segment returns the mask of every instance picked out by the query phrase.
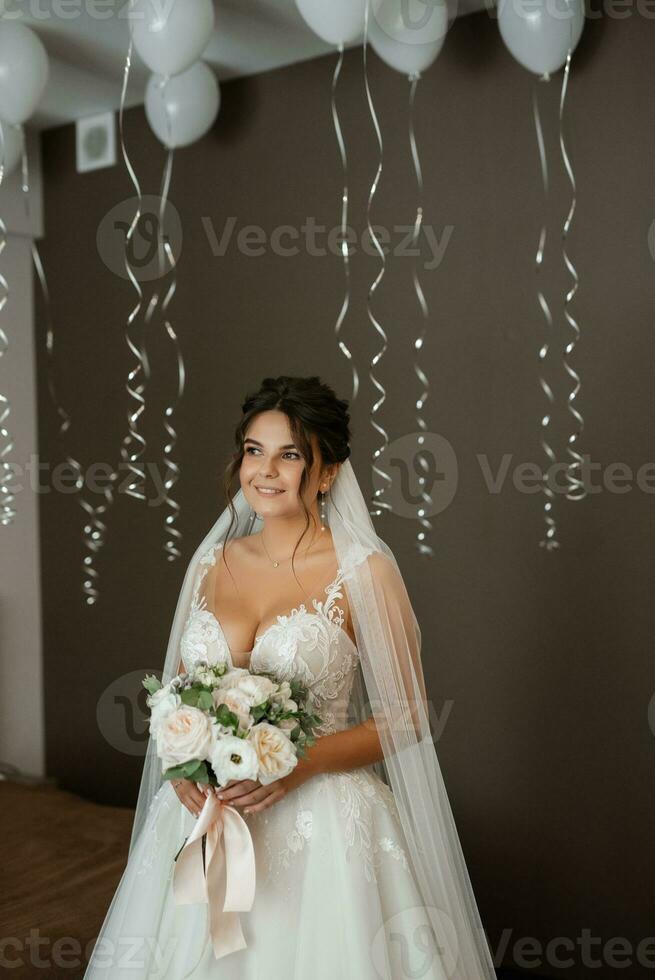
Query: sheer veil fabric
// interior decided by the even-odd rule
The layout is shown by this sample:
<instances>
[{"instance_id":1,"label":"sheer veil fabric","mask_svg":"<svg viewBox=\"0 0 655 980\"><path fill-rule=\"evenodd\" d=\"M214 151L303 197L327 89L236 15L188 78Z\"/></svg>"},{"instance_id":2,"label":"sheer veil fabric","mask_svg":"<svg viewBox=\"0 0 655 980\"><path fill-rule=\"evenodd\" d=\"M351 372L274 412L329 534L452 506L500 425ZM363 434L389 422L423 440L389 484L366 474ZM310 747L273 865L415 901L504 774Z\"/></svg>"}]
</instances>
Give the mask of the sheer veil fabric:
<instances>
[{"instance_id":1,"label":"sheer veil fabric","mask_svg":"<svg viewBox=\"0 0 655 980\"><path fill-rule=\"evenodd\" d=\"M359 665L349 708L349 725L371 718L375 721L385 758L374 767L394 793L424 914L428 915L446 975L453 980L493 980L496 976L441 772L430 728L427 698L421 660L421 633L399 567L389 546L377 536L350 460L341 464L328 496L326 514L350 610L359 656ZM197 549L188 566L177 603L161 680L165 684L176 674L180 656L180 642L191 605L195 585L203 571L201 559L213 546L257 531L263 526L240 489L233 499L234 517L229 540L227 536L233 514L227 506ZM130 856L144 826L153 799L163 782L154 739L149 737L130 844Z\"/></svg>"}]
</instances>

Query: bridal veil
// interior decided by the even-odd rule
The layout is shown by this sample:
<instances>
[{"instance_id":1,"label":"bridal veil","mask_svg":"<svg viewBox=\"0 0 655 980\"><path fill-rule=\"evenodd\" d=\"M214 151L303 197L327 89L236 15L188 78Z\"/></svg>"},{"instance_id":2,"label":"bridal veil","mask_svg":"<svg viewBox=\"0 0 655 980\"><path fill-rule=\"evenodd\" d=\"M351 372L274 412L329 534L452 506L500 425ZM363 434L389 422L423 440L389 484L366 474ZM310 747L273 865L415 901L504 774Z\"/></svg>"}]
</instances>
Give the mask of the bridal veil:
<instances>
[{"instance_id":1,"label":"bridal veil","mask_svg":"<svg viewBox=\"0 0 655 980\"><path fill-rule=\"evenodd\" d=\"M393 790L422 904L423 916L427 913L433 933L430 939L441 958L445 974L452 980L493 980L495 973L441 772L430 727L427 697L421 661L421 633L399 567L389 546L376 533L350 460L341 464L327 497L326 521L330 529L350 608L360 663L349 709L353 724L373 718L385 757L375 768ZM180 641L190 608L196 578L202 571L200 560L209 549L225 541L231 526L230 540L258 531L262 524L239 489L230 507L226 507L193 555L186 572L176 608L163 669L162 682L167 683L176 674L180 656ZM153 737L149 737L130 844L130 855L144 826L151 803L163 780ZM413 910L407 910L409 929Z\"/></svg>"}]
</instances>

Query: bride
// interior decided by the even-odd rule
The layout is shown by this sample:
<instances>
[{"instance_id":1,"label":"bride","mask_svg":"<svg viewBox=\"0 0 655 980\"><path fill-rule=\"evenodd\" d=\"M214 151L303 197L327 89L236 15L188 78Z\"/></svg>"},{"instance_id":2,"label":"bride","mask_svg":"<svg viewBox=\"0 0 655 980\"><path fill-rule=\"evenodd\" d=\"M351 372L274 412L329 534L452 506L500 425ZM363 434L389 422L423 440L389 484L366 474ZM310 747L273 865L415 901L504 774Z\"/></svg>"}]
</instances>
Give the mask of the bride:
<instances>
[{"instance_id":1,"label":"bride","mask_svg":"<svg viewBox=\"0 0 655 980\"><path fill-rule=\"evenodd\" d=\"M163 684L200 661L244 668L282 680L299 679L310 692L312 711L321 719L315 741L290 774L264 785L252 780L233 780L217 790L189 780L164 781L153 738L149 739L127 864L108 910L84 979L127 977L172 980L333 980L337 975L348 980L492 980L495 975L432 739L421 661L421 633L392 550L377 536L351 464L348 403L318 378L265 378L259 390L245 399L236 432L236 451L224 477L228 504L191 559L178 600L162 676ZM207 902L204 878L210 858L203 829L216 811L244 824L252 841L257 881L250 901L229 903L224 890L220 910ZM177 893L174 873L179 855L195 838L199 839L195 870L204 894L186 900ZM241 487L232 499L230 486L237 477ZM244 883L232 865L238 891Z\"/></svg>"}]
</instances>

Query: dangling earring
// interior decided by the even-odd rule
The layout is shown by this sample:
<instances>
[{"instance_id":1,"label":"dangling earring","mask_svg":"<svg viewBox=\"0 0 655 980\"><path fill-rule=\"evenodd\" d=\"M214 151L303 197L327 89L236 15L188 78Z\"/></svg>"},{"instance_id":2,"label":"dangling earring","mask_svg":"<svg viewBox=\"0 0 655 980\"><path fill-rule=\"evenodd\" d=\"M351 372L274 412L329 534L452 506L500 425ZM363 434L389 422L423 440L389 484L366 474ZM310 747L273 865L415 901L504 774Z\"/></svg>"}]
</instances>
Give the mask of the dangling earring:
<instances>
[{"instance_id":1,"label":"dangling earring","mask_svg":"<svg viewBox=\"0 0 655 980\"><path fill-rule=\"evenodd\" d=\"M325 492L321 492L320 510L321 524L321 531L326 530L325 517Z\"/></svg>"}]
</instances>

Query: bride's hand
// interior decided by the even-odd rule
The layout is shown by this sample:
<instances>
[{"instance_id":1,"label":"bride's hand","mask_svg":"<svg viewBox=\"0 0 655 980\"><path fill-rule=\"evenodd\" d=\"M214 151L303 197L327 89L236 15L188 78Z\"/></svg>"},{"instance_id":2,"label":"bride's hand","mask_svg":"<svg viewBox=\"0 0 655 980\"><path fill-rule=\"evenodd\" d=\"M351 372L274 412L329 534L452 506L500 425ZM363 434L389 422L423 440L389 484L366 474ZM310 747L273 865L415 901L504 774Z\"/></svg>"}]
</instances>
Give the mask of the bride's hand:
<instances>
[{"instance_id":1,"label":"bride's hand","mask_svg":"<svg viewBox=\"0 0 655 980\"><path fill-rule=\"evenodd\" d=\"M172 780L172 785L175 792L182 803L193 815L197 817L203 808L206 798L206 792L193 780L183 779L181 780Z\"/></svg>"},{"instance_id":2,"label":"bride's hand","mask_svg":"<svg viewBox=\"0 0 655 980\"><path fill-rule=\"evenodd\" d=\"M292 787L290 780L291 775L262 786L259 780L242 780L230 781L222 787L215 787L216 797L224 803L239 807L243 806L246 814L264 809L283 797Z\"/></svg>"}]
</instances>

